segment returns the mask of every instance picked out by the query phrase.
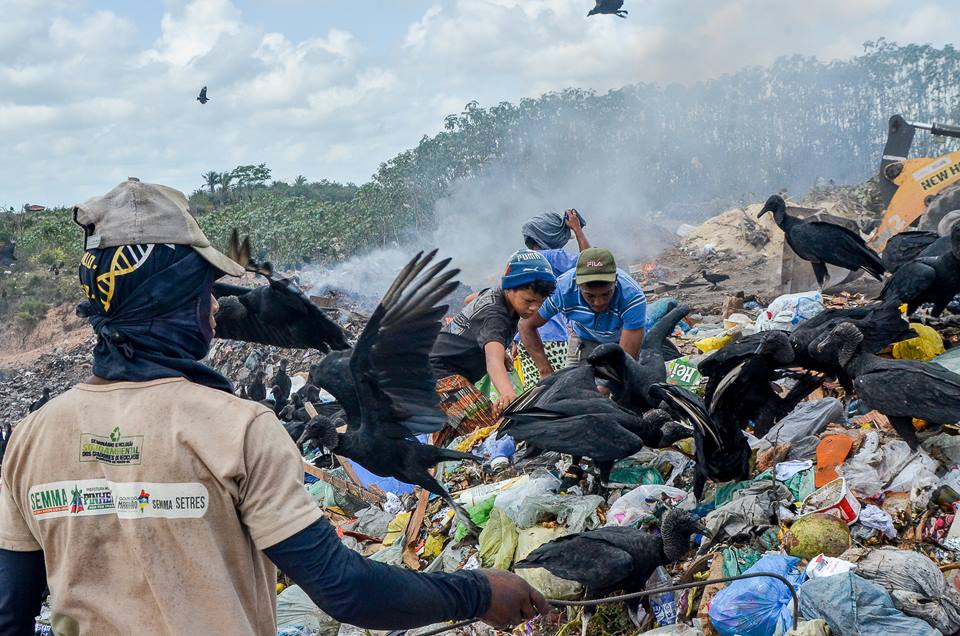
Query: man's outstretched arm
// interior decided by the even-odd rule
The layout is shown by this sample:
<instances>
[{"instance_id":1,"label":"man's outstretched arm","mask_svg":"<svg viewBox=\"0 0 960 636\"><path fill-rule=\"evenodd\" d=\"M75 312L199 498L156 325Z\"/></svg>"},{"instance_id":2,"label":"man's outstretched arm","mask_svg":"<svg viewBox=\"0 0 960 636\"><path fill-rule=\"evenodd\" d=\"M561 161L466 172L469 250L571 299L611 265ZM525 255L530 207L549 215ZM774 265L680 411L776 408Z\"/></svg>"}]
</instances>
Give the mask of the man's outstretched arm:
<instances>
[{"instance_id":1,"label":"man's outstretched arm","mask_svg":"<svg viewBox=\"0 0 960 636\"><path fill-rule=\"evenodd\" d=\"M445 621L479 618L496 627L513 626L550 610L542 596L513 574L499 571L462 571L451 574L422 574L367 559L343 545L333 528L326 520L321 519L291 537L263 551L277 567L298 584L323 611L341 622L367 629L406 629Z\"/></svg>"}]
</instances>

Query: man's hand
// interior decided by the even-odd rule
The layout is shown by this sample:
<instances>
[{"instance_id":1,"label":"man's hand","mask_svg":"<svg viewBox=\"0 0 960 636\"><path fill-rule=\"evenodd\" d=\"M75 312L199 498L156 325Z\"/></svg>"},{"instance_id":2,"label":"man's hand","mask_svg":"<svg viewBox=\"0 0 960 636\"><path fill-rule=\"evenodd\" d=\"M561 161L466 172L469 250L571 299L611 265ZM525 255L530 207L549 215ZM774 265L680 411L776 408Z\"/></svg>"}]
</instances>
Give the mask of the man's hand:
<instances>
[{"instance_id":1,"label":"man's hand","mask_svg":"<svg viewBox=\"0 0 960 636\"><path fill-rule=\"evenodd\" d=\"M493 406L493 413L494 417L499 417L502 412L517 398L516 392L512 389L502 394Z\"/></svg>"},{"instance_id":2,"label":"man's hand","mask_svg":"<svg viewBox=\"0 0 960 636\"><path fill-rule=\"evenodd\" d=\"M565 210L565 219L567 227L571 229L575 233L579 232L582 228L579 217L576 210L572 209Z\"/></svg>"},{"instance_id":3,"label":"man's hand","mask_svg":"<svg viewBox=\"0 0 960 636\"><path fill-rule=\"evenodd\" d=\"M551 608L542 594L533 588L520 577L505 570L486 569L478 571L487 578L491 588L491 602L488 611L479 619L498 630L508 631L514 626L529 620L540 614L545 615L550 614Z\"/></svg>"}]
</instances>

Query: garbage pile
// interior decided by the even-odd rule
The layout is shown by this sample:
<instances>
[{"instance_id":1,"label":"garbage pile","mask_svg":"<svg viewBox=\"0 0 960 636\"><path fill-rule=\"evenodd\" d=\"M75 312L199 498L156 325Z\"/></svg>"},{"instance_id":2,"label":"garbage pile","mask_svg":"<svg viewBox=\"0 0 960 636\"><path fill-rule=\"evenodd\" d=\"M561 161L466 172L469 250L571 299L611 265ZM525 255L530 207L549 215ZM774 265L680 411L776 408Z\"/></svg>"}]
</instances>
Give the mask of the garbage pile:
<instances>
[{"instance_id":1,"label":"garbage pile","mask_svg":"<svg viewBox=\"0 0 960 636\"><path fill-rule=\"evenodd\" d=\"M693 495L694 442L689 438L663 449L646 448L616 463L605 486L588 460L574 467L570 457L550 452L528 458L524 445L496 439L494 426L451 441L447 447L484 456L484 466L450 462L438 466L438 476L482 531L474 538L444 502L394 480L385 480L316 448L305 448L306 488L342 533L344 544L373 559L426 572L488 567L512 569L551 599L581 599L585 587L542 568L525 567L532 553L556 538L613 527L637 527L658 535L668 510L686 510L706 527L682 559L657 568L646 583L647 589L761 573L773 573L788 580L758 577L644 596L633 616L623 602L599 606L587 624L588 634L694 634L759 636L769 634L853 634L879 630L899 634L960 634L960 527L955 510L960 497L960 432L955 425L928 431L917 421L921 445L912 450L884 416L845 394L840 383L829 379L762 435L746 433L752 453L749 479L709 485L699 502ZM704 358L746 335L778 329L789 333L827 309L853 308L870 303L860 295L826 296L814 292L781 297L768 304L732 297L723 316L713 305L688 315L671 337L681 355L667 363L668 382L701 392L707 380L697 367ZM882 353L892 358L933 361L960 371L956 337L919 324L911 324L913 334ZM279 603L307 606L281 627L284 634L362 634L323 615L300 593L287 590ZM558 634L580 629L582 612L569 608L519 627L517 633ZM473 624L458 633L492 633L485 625Z\"/></svg>"}]
</instances>

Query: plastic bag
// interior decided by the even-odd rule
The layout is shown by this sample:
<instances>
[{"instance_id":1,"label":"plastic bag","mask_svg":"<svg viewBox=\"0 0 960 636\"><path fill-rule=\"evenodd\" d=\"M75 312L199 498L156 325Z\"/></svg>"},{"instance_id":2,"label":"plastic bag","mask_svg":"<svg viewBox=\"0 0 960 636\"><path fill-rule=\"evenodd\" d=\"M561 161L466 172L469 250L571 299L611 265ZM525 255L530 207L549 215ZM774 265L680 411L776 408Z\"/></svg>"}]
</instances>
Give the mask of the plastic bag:
<instances>
[{"instance_id":1,"label":"plastic bag","mask_svg":"<svg viewBox=\"0 0 960 636\"><path fill-rule=\"evenodd\" d=\"M482 566L489 568L509 569L513 562L517 546L518 534L517 527L511 518L501 509L494 507L491 511L486 525L479 536L479 554Z\"/></svg>"},{"instance_id":2,"label":"plastic bag","mask_svg":"<svg viewBox=\"0 0 960 636\"><path fill-rule=\"evenodd\" d=\"M825 399L804 402L797 406L791 413L772 428L763 438L773 444L791 443L796 440L818 434L824 430L830 423L841 423L845 421L844 411L842 403L834 398L823 398Z\"/></svg>"},{"instance_id":3,"label":"plastic bag","mask_svg":"<svg viewBox=\"0 0 960 636\"><path fill-rule=\"evenodd\" d=\"M576 582L559 578L543 568L525 568L516 570L516 574L525 580L547 598L566 600L578 599L582 595L583 589L582 585ZM520 561L540 546L561 536L568 534L567 530L562 527L550 528L539 526L519 531L518 541L515 560Z\"/></svg>"},{"instance_id":4,"label":"plastic bag","mask_svg":"<svg viewBox=\"0 0 960 636\"><path fill-rule=\"evenodd\" d=\"M596 516L596 512L600 505L604 503L604 499L596 495L583 496L567 495L538 495L527 498L522 502L516 518L518 528L523 529L530 528L545 520L555 518L558 523L563 525L572 533L578 533L598 526L599 522Z\"/></svg>"},{"instance_id":5,"label":"plastic bag","mask_svg":"<svg viewBox=\"0 0 960 636\"><path fill-rule=\"evenodd\" d=\"M901 634L915 636L934 636L943 634L920 619L907 616L895 607L892 598L880 585L849 572L843 574L811 580L800 587L800 612L805 618L826 620L833 634L854 635Z\"/></svg>"},{"instance_id":6,"label":"plastic bag","mask_svg":"<svg viewBox=\"0 0 960 636\"><path fill-rule=\"evenodd\" d=\"M923 324L911 323L910 328L916 333L918 337L894 343L892 349L892 356L897 359L929 361L945 352L943 340L939 333L934 329Z\"/></svg>"},{"instance_id":7,"label":"plastic bag","mask_svg":"<svg viewBox=\"0 0 960 636\"><path fill-rule=\"evenodd\" d=\"M727 344L732 340L732 334L724 334L726 335L715 337L710 337L699 340L694 343L697 348L703 353L707 353L718 350Z\"/></svg>"},{"instance_id":8,"label":"plastic bag","mask_svg":"<svg viewBox=\"0 0 960 636\"><path fill-rule=\"evenodd\" d=\"M784 633L793 626L792 595L782 581L766 576L735 581L716 595L711 601L709 615L711 624L723 636L766 636ZM765 555L745 573L767 572L781 575L792 581L794 586L803 581L804 575L795 568L800 559L779 555Z\"/></svg>"},{"instance_id":9,"label":"plastic bag","mask_svg":"<svg viewBox=\"0 0 960 636\"><path fill-rule=\"evenodd\" d=\"M895 606L906 614L921 618L947 635L960 631L960 592L949 586L937 565L924 555L917 552L892 548L869 549L855 548L845 553L843 557L855 561L858 575L880 585L890 593Z\"/></svg>"},{"instance_id":10,"label":"plastic bag","mask_svg":"<svg viewBox=\"0 0 960 636\"><path fill-rule=\"evenodd\" d=\"M524 500L530 497L555 493L562 481L548 472L544 471L535 475L529 479L497 494L495 501L495 506L503 511L516 522L521 507Z\"/></svg>"},{"instance_id":11,"label":"plastic bag","mask_svg":"<svg viewBox=\"0 0 960 636\"><path fill-rule=\"evenodd\" d=\"M824 310L821 293L816 291L782 295L774 300L766 309L761 311L755 323L756 331L780 330L793 331L799 323L815 316Z\"/></svg>"},{"instance_id":12,"label":"plastic bag","mask_svg":"<svg viewBox=\"0 0 960 636\"><path fill-rule=\"evenodd\" d=\"M276 611L278 629L290 626L294 628L303 627L311 630L307 633L323 636L336 636L340 628L340 623L322 611L299 586L294 585L285 589L277 598L277 607Z\"/></svg>"},{"instance_id":13,"label":"plastic bag","mask_svg":"<svg viewBox=\"0 0 960 636\"><path fill-rule=\"evenodd\" d=\"M628 526L645 517L652 517L657 507L664 499L668 499L673 506L686 499L687 492L681 489L664 485L642 485L625 494L614 502L607 512L607 519L606 526Z\"/></svg>"}]
</instances>

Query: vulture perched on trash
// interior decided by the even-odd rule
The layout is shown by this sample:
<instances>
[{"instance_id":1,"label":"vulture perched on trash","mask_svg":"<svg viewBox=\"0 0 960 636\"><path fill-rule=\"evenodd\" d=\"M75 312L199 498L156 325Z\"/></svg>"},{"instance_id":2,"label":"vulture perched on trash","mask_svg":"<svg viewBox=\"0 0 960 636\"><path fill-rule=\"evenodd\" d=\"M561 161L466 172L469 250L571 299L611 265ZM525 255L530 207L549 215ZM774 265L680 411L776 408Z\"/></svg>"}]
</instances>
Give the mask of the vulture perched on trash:
<instances>
[{"instance_id":1,"label":"vulture perched on trash","mask_svg":"<svg viewBox=\"0 0 960 636\"><path fill-rule=\"evenodd\" d=\"M960 376L936 363L882 358L863 350L864 335L852 323L843 323L834 328L830 336L818 345L820 351L834 355L852 380L858 397L869 409L878 411L887 416L895 430L914 450L919 443L911 419L916 418L935 424L945 424L960 421Z\"/></svg>"},{"instance_id":2,"label":"vulture perched on trash","mask_svg":"<svg viewBox=\"0 0 960 636\"><path fill-rule=\"evenodd\" d=\"M216 325L215 334L217 338L271 345L282 348L315 349L323 353L350 348L342 329L321 310L312 303L293 281L275 274L269 263L258 264L253 262L248 238L241 245L235 229L230 236L230 256L250 271L266 278L269 285L250 288L214 282L213 293L221 306L215 315Z\"/></svg>"},{"instance_id":3,"label":"vulture perched on trash","mask_svg":"<svg viewBox=\"0 0 960 636\"><path fill-rule=\"evenodd\" d=\"M42 396L30 404L28 413L32 413L38 410L46 404L50 399L50 391L51 391L49 387L44 387L42 391Z\"/></svg>"},{"instance_id":4,"label":"vulture perched on trash","mask_svg":"<svg viewBox=\"0 0 960 636\"><path fill-rule=\"evenodd\" d=\"M331 352L311 369L311 382L331 393L344 409L348 430L338 434L330 419L319 416L309 421L298 443L314 439L330 450L355 461L373 473L419 486L442 498L451 505L471 531L477 532L476 526L428 470L443 461L482 460L476 456L420 443L414 435L439 431L446 423L446 417L440 410L429 355L448 307L439 303L459 285L453 279L460 271L456 269L445 270L449 257L430 266L436 254L435 250L428 254L418 253L398 275L371 316L352 350Z\"/></svg>"},{"instance_id":5,"label":"vulture perched on trash","mask_svg":"<svg viewBox=\"0 0 960 636\"><path fill-rule=\"evenodd\" d=\"M699 369L708 379L705 396L708 414L723 428L743 426L752 421L755 436L761 437L767 433L776 421L786 416L810 393L822 384L824 378L808 374L802 376L783 398L774 388L772 383L787 376L786 367L791 366L796 356L788 333L772 329L750 338L751 343L758 341L755 349L750 353L740 356L726 356L725 346L700 363Z\"/></svg>"},{"instance_id":6,"label":"vulture perched on trash","mask_svg":"<svg viewBox=\"0 0 960 636\"><path fill-rule=\"evenodd\" d=\"M948 252L940 256L920 257L901 266L883 287L880 296L884 302L896 305L908 304L908 314L913 314L922 304L933 303L932 316L939 317L953 299L960 291L960 223L953 226L949 239L950 247Z\"/></svg>"},{"instance_id":7,"label":"vulture perched on trash","mask_svg":"<svg viewBox=\"0 0 960 636\"><path fill-rule=\"evenodd\" d=\"M937 232L912 230L899 233L890 238L887 242L881 255L881 260L887 272L893 274L902 266L918 257L934 243L941 238Z\"/></svg>"},{"instance_id":8,"label":"vulture perched on trash","mask_svg":"<svg viewBox=\"0 0 960 636\"><path fill-rule=\"evenodd\" d=\"M621 18L625 18L629 11L622 9L625 0L596 0L595 7L588 12L587 17L598 15L614 15Z\"/></svg>"},{"instance_id":9,"label":"vulture perched on trash","mask_svg":"<svg viewBox=\"0 0 960 636\"><path fill-rule=\"evenodd\" d=\"M657 384L650 389L664 404L664 408L675 417L693 426L696 460L693 493L700 502L707 481L724 482L734 480L742 481L749 478L751 449L738 421L716 421L710 416L704 403L693 393L678 386L667 384Z\"/></svg>"},{"instance_id":10,"label":"vulture perched on trash","mask_svg":"<svg viewBox=\"0 0 960 636\"><path fill-rule=\"evenodd\" d=\"M554 399L534 399L533 404L526 393L509 406L501 416L505 422L497 432L497 439L509 434L517 441L525 442L531 450L526 457L532 457L544 451L552 451L572 455L577 465L582 457L589 457L599 472L601 485L607 486L610 481L610 473L616 461L633 455L644 447L663 448L692 435L692 431L675 422L664 421L662 411L650 410L642 417L623 408L594 390L590 393L570 396L559 395Z\"/></svg>"},{"instance_id":11,"label":"vulture perched on trash","mask_svg":"<svg viewBox=\"0 0 960 636\"><path fill-rule=\"evenodd\" d=\"M649 531L628 526L624 527L612 526L561 537L543 545L515 564L514 569L543 568L558 577L579 582L585 587L584 600L602 598L615 592L632 593L642 590L657 567L679 562L685 557L691 546L691 535L708 533L704 526L688 511L672 508L663 514L659 535ZM639 597L627 601L628 614L636 626L640 626ZM585 636L592 612L590 607L584 607L581 634Z\"/></svg>"},{"instance_id":12,"label":"vulture perched on trash","mask_svg":"<svg viewBox=\"0 0 960 636\"><path fill-rule=\"evenodd\" d=\"M780 195L773 195L767 201L758 214L758 218L769 212L773 213L775 222L783 231L787 242L795 253L802 259L811 262L818 284L822 287L828 276L827 263L850 270L863 270L878 280L882 279L885 269L879 256L869 248L859 234L839 225L823 221L812 220L802 220L787 214L785 201Z\"/></svg>"}]
</instances>

